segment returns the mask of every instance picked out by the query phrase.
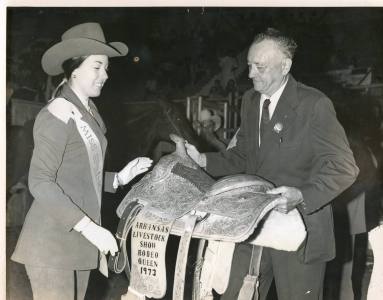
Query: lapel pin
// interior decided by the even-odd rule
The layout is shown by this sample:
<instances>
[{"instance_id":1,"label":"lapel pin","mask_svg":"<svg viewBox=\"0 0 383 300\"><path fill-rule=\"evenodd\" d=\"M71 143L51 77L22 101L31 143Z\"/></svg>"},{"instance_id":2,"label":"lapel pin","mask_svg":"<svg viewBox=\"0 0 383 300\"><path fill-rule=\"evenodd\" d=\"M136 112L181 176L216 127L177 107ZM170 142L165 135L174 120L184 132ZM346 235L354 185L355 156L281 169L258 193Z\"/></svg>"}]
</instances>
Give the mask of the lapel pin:
<instances>
[{"instance_id":1,"label":"lapel pin","mask_svg":"<svg viewBox=\"0 0 383 300\"><path fill-rule=\"evenodd\" d=\"M278 135L282 130L283 128L283 124L278 122L278 123L275 124L273 129L275 133L276 132Z\"/></svg>"}]
</instances>

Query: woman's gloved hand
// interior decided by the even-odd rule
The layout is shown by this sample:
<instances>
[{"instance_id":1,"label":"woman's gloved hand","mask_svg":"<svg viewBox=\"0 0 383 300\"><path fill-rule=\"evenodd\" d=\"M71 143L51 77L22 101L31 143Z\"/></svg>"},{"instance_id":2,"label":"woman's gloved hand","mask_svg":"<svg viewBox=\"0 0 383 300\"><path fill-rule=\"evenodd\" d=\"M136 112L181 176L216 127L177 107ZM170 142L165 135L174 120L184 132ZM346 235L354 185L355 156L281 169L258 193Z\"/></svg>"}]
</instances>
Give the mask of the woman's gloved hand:
<instances>
[{"instance_id":1,"label":"woman's gloved hand","mask_svg":"<svg viewBox=\"0 0 383 300\"><path fill-rule=\"evenodd\" d=\"M79 232L90 242L99 249L99 251L105 254L109 252L113 257L117 251L118 253L118 248L117 243L114 237L111 232L91 221Z\"/></svg>"},{"instance_id":2,"label":"woman's gloved hand","mask_svg":"<svg viewBox=\"0 0 383 300\"><path fill-rule=\"evenodd\" d=\"M150 158L146 157L139 157L131 161L118 173L117 174L117 180L119 185L125 185L138 175L147 171L151 166L153 162Z\"/></svg>"}]
</instances>

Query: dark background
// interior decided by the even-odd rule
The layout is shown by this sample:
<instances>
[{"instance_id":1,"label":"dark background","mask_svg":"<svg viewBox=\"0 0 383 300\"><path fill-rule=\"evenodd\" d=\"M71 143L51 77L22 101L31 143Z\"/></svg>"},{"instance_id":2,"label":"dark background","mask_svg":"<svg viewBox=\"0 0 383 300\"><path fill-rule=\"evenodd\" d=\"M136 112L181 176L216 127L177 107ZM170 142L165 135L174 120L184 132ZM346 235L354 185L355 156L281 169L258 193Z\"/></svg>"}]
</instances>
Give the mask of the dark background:
<instances>
[{"instance_id":1,"label":"dark background","mask_svg":"<svg viewBox=\"0 0 383 300\"><path fill-rule=\"evenodd\" d=\"M125 103L146 101L145 85L148 80L156 79L161 96L168 100L195 95L219 70L219 57L228 56L235 57L249 46L255 34L269 27L275 27L291 35L299 43L291 72L295 78L323 90L331 99L340 102L357 115L365 98L347 94L322 79L322 74L329 70L346 68L351 64L357 67L371 67L373 71L373 82L383 82L383 8L258 8L199 7L123 8L79 8L47 8L7 7L7 30L6 59L7 79L15 88L15 93L24 88L32 93L24 92L22 99L45 102L44 94L47 78L41 67L40 60L45 50L59 41L63 32L73 26L85 22L99 22L103 27L107 41L124 41L130 48L129 54L125 57L111 60L110 77L101 96L96 102L108 128L109 154L105 165L111 170L119 170L133 155L131 150L134 146L124 125L129 118ZM117 299L127 288L125 279L120 276L113 276L108 282L95 272L91 277L88 299ZM8 283L7 292L20 292L20 299L30 299L30 291L24 270L19 264L10 264L7 279ZM114 232L118 221L114 209L127 191L126 189L113 197L106 195L103 210L104 226ZM7 232L7 258L14 247L19 231L18 227ZM252 86L245 71L237 82L241 92ZM153 120L134 129L139 137ZM58 83L62 77L57 76L52 83ZM196 66L201 71L196 77Z\"/></svg>"},{"instance_id":2,"label":"dark background","mask_svg":"<svg viewBox=\"0 0 383 300\"><path fill-rule=\"evenodd\" d=\"M34 92L16 97L46 102L44 95L47 79L41 67L41 57L46 49L60 41L62 33L74 25L85 22L99 22L103 27L107 41L124 41L129 47L130 51L126 57L111 59L109 77L101 96L95 100L109 130L109 149L114 158L111 164L113 170L138 153L123 156L122 150L127 146L119 136L124 131L123 124L130 118L127 103L152 99L145 86L148 81L155 79L157 83L157 95L165 99L184 99L188 96L197 94L206 83L220 71L219 57L230 56L235 57L249 46L255 34L269 27L275 27L294 37L299 46L293 62L292 73L295 78L320 89L334 101L338 92L321 77L325 71L346 68L351 64L357 67L371 67L373 71L373 82L382 82L383 66L383 9L375 7L310 8L222 7L100 7L67 8L53 7L7 7L7 80L18 88L25 87ZM240 94L252 86L245 71L237 80ZM341 93L341 102L352 110L359 111L360 100L356 105ZM53 84L58 84L62 77L57 75L53 80ZM122 143L121 147L116 143Z\"/></svg>"},{"instance_id":3,"label":"dark background","mask_svg":"<svg viewBox=\"0 0 383 300\"><path fill-rule=\"evenodd\" d=\"M248 47L255 34L268 27L274 27L284 31L294 37L299 45L292 72L298 79L304 75L317 73L336 68L344 68L351 64L363 67L373 66L376 76L382 73L383 47L383 8L253 8L188 7L132 8L59 8L55 7L47 8L7 7L7 74L9 79L21 86L26 86L39 90L45 82L45 76L40 65L41 56L48 47L59 41L62 33L73 25L91 21L101 23L108 41L124 41L131 48L128 56L112 62L111 79L105 89L104 96L111 89L115 90L113 101L128 101L140 99L140 88L146 80L154 77L170 89L169 96L176 97L195 92L209 78L198 78L196 82L191 82L190 70L193 65L202 64L209 70L208 75L218 72L218 58L226 55L235 56ZM133 61L136 56L140 58L139 63Z\"/></svg>"}]
</instances>

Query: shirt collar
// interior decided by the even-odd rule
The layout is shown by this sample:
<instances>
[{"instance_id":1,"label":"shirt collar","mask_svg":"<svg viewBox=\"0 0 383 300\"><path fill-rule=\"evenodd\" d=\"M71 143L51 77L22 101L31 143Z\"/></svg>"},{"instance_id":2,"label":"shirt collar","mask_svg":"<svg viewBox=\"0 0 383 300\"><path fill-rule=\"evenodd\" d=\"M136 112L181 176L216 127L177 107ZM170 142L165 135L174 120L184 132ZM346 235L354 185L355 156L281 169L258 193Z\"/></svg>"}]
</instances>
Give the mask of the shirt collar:
<instances>
[{"instance_id":1,"label":"shirt collar","mask_svg":"<svg viewBox=\"0 0 383 300\"><path fill-rule=\"evenodd\" d=\"M261 100L262 104L265 99L270 99L270 103L276 105L288 81L288 78L287 78L283 85L281 85L279 89L270 97L264 94L261 94Z\"/></svg>"}]
</instances>

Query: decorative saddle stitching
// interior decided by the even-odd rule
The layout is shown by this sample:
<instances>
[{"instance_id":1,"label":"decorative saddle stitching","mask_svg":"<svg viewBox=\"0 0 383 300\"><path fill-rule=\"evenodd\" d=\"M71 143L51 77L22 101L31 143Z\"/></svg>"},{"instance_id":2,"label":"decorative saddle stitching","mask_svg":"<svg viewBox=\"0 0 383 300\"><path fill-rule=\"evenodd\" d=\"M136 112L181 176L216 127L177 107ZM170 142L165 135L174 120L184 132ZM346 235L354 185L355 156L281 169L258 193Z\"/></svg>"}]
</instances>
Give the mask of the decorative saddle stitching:
<instances>
[{"instance_id":1,"label":"decorative saddle stitching","mask_svg":"<svg viewBox=\"0 0 383 300\"><path fill-rule=\"evenodd\" d=\"M193 300L209 299L213 289L221 295L227 287L228 277L221 274L230 274L231 260L234 249L234 243L242 242L249 238L264 217L267 217L255 239L248 242L261 246L265 246L288 251L295 251L300 244L306 233L303 222L297 210L293 216L273 213L276 196L264 193L274 185L254 175L234 175L215 181L200 169L192 164L184 148L185 140L173 138L178 148L175 152L162 158L152 171L145 175L138 184L134 185L122 201L117 211L121 218L118 229L117 236L120 241L120 253L109 261L111 270L117 272L126 271L129 279L129 286L144 297L161 298L166 294L166 273L165 250L169 234L181 236L178 250L173 287L173 299L177 300L182 299L184 295L186 262L188 257L189 244L192 237L201 239L197 260L199 266L195 270L194 277ZM254 269L250 269L241 294L243 300L257 295L258 264L260 259L259 247L254 247L252 258ZM279 236L290 239L299 230L299 237L294 239L293 245L275 245L274 240L277 232L282 232ZM131 266L127 260L126 241L130 229L132 232ZM209 240L209 245L204 252L204 240ZM291 224L298 224L299 226L291 230ZM286 221L290 226L285 227ZM132 275L128 275L130 268ZM266 238L260 239L265 234Z\"/></svg>"}]
</instances>

